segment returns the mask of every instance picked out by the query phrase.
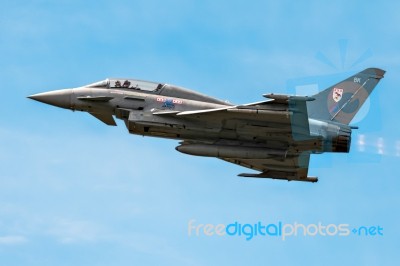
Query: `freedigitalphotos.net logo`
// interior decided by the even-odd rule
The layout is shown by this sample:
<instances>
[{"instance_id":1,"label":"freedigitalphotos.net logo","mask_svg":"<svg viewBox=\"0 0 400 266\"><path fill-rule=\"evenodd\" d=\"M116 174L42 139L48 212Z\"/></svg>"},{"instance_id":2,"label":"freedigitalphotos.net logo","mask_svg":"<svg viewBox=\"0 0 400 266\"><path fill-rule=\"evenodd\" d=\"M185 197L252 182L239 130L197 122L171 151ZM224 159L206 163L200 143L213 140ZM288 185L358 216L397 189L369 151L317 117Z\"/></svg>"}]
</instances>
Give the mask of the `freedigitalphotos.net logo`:
<instances>
[{"instance_id":1,"label":"freedigitalphotos.net logo","mask_svg":"<svg viewBox=\"0 0 400 266\"><path fill-rule=\"evenodd\" d=\"M283 240L294 237L314 237L318 236L327 237L347 237L351 236L378 237L383 237L383 227L379 225L367 226L352 226L349 224L324 224L320 222L316 223L305 224L296 222L292 223L284 223L281 221L266 224L260 221L256 223L246 223L242 224L237 221L227 224L196 223L195 218L188 221L188 237L199 237L203 236L210 237L242 237L249 241L256 237L266 237L275 238Z\"/></svg>"}]
</instances>

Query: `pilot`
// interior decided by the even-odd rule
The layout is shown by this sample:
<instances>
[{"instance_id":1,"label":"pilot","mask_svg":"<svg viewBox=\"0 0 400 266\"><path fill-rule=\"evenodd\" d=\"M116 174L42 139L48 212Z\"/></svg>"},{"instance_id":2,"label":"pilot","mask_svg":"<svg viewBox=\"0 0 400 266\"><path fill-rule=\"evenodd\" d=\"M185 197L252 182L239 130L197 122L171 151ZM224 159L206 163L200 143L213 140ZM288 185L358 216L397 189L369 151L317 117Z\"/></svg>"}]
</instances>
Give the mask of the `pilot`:
<instances>
[{"instance_id":1,"label":"pilot","mask_svg":"<svg viewBox=\"0 0 400 266\"><path fill-rule=\"evenodd\" d=\"M129 87L131 83L132 82L130 82L127 80L125 80L123 84L124 89L125 88L129 88Z\"/></svg>"}]
</instances>

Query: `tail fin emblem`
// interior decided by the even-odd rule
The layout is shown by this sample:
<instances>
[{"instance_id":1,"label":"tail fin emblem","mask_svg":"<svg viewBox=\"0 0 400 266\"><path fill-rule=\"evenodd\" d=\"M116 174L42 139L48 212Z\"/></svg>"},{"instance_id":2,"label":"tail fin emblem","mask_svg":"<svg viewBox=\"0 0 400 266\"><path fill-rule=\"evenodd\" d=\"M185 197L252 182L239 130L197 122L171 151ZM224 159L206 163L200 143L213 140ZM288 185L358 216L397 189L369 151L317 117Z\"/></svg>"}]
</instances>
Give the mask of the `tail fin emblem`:
<instances>
[{"instance_id":1,"label":"tail fin emblem","mask_svg":"<svg viewBox=\"0 0 400 266\"><path fill-rule=\"evenodd\" d=\"M335 102L339 102L341 100L343 93L343 89L335 88L333 90L333 96L332 94L333 99Z\"/></svg>"}]
</instances>

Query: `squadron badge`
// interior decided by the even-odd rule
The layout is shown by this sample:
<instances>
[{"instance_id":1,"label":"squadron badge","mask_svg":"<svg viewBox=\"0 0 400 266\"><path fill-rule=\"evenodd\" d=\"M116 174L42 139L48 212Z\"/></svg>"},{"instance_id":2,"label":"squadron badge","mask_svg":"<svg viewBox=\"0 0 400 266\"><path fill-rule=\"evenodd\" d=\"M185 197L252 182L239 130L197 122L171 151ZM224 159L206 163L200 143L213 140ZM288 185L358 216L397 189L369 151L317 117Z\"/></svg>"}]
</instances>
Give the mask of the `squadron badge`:
<instances>
[{"instance_id":1,"label":"squadron badge","mask_svg":"<svg viewBox=\"0 0 400 266\"><path fill-rule=\"evenodd\" d=\"M333 90L333 99L335 102L339 102L341 100L343 93L343 89L335 88Z\"/></svg>"}]
</instances>

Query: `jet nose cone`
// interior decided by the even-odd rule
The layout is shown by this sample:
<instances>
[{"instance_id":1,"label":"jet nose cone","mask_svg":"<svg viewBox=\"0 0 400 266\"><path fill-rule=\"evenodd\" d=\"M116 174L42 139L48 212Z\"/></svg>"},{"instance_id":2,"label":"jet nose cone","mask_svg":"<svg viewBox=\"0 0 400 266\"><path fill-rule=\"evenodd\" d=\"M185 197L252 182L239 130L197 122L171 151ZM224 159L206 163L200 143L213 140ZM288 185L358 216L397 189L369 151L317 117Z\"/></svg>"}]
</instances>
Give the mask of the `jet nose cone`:
<instances>
[{"instance_id":1,"label":"jet nose cone","mask_svg":"<svg viewBox=\"0 0 400 266\"><path fill-rule=\"evenodd\" d=\"M73 92L72 89L63 89L65 90L60 90L41 93L28 96L28 98L44 103L63 108L67 108L67 109L71 108L71 97Z\"/></svg>"}]
</instances>

